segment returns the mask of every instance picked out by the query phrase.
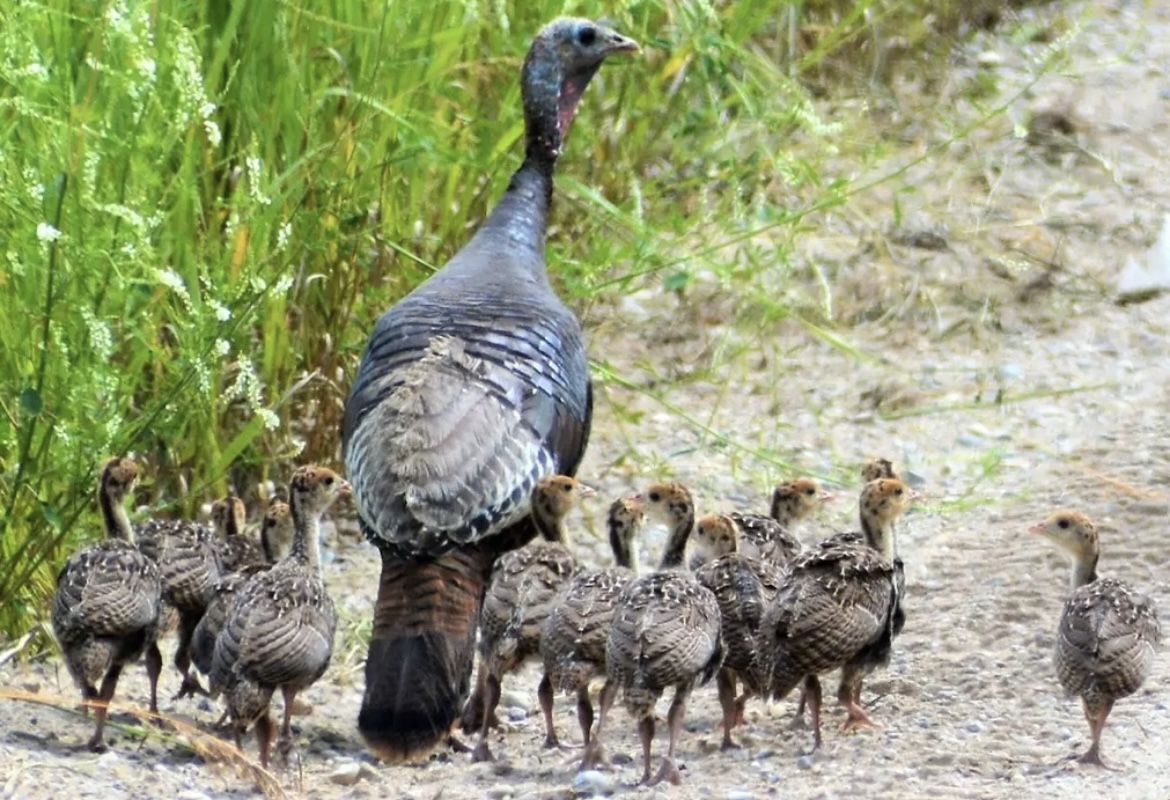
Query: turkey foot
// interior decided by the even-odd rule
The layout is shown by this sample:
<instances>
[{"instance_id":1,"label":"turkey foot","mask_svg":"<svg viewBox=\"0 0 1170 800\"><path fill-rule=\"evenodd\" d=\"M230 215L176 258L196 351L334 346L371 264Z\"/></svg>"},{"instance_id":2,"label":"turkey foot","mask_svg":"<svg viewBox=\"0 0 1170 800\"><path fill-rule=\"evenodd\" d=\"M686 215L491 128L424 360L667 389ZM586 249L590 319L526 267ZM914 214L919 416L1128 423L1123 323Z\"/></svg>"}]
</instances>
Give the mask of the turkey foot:
<instances>
[{"instance_id":1,"label":"turkey foot","mask_svg":"<svg viewBox=\"0 0 1170 800\"><path fill-rule=\"evenodd\" d=\"M864 729L875 729L880 730L884 728L882 724L875 721L871 718L860 705L852 702L847 706L848 718L841 724L840 729L841 733L857 731Z\"/></svg>"},{"instance_id":2,"label":"turkey foot","mask_svg":"<svg viewBox=\"0 0 1170 800\"><path fill-rule=\"evenodd\" d=\"M595 738L585 747L580 765L578 769L579 772L594 769L604 769L609 766L609 762L602 745Z\"/></svg>"},{"instance_id":3,"label":"turkey foot","mask_svg":"<svg viewBox=\"0 0 1170 800\"><path fill-rule=\"evenodd\" d=\"M664 757L660 768L654 777L645 784L648 786L654 786L665 781L673 785L681 785L683 777L671 758Z\"/></svg>"},{"instance_id":4,"label":"turkey foot","mask_svg":"<svg viewBox=\"0 0 1170 800\"><path fill-rule=\"evenodd\" d=\"M486 742L481 738L472 750L472 762L476 763L491 762L495 760L494 756L491 752Z\"/></svg>"},{"instance_id":5,"label":"turkey foot","mask_svg":"<svg viewBox=\"0 0 1170 800\"><path fill-rule=\"evenodd\" d=\"M184 675L180 688L172 700L178 700L187 697L193 697L197 696L210 697L208 691L202 686L197 677L189 675Z\"/></svg>"}]
</instances>

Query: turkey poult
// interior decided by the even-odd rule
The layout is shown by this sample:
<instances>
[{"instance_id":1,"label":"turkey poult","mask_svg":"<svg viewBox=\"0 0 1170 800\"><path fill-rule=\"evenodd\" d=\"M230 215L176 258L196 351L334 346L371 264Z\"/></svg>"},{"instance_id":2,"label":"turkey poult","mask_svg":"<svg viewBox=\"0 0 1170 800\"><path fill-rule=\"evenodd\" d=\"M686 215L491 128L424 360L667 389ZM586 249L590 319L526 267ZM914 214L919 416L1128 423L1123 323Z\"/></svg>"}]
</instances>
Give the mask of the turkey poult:
<instances>
[{"instance_id":1,"label":"turkey poult","mask_svg":"<svg viewBox=\"0 0 1170 800\"><path fill-rule=\"evenodd\" d=\"M193 633L191 651L193 661L196 667L206 675L210 675L216 639L234 605L237 595L247 581L257 574L267 570L278 561L286 557L291 547L294 531L294 527L290 509L286 503L278 501L270 505L261 523L262 563L248 563L222 577L215 587L213 597Z\"/></svg>"},{"instance_id":2,"label":"turkey poult","mask_svg":"<svg viewBox=\"0 0 1170 800\"><path fill-rule=\"evenodd\" d=\"M743 722L746 700L767 691L769 675L768 649L762 636L762 619L765 610L775 597L784 580L784 569L771 561L739 553L740 531L734 521L725 515L711 515L698 520L694 536L697 547L709 557L695 571L695 578L715 595L720 611L723 660L716 677L718 693L723 716L723 750L738 747L731 735L732 729ZM745 690L741 696L736 696L736 680L742 680Z\"/></svg>"},{"instance_id":3,"label":"turkey poult","mask_svg":"<svg viewBox=\"0 0 1170 800\"><path fill-rule=\"evenodd\" d=\"M161 576L165 615L170 613L168 606L178 612L178 646L173 660L182 677L182 682L175 698L207 694L195 675L191 674L190 648L194 630L214 595L214 589L222 574L220 543L214 531L202 524L183 519L151 519L135 526L135 535L139 549L157 564ZM157 644L150 644L151 650L157 650Z\"/></svg>"},{"instance_id":4,"label":"turkey poult","mask_svg":"<svg viewBox=\"0 0 1170 800\"><path fill-rule=\"evenodd\" d=\"M279 745L282 753L292 749L290 720L296 694L321 678L330 663L338 615L320 574L319 522L323 514L337 498L350 495L350 485L330 469L313 466L298 467L291 478L288 495L295 531L290 556L245 583L216 641L210 678L212 693L224 693L237 744L242 749L242 735L254 721L262 766L268 767L273 728L268 709L274 690L281 689L285 704Z\"/></svg>"},{"instance_id":5,"label":"turkey poult","mask_svg":"<svg viewBox=\"0 0 1170 800\"><path fill-rule=\"evenodd\" d=\"M880 479L866 485L860 499L861 534L837 534L798 556L775 599L764 614L763 629L771 663L770 691L774 699L781 699L804 681L805 696L812 713L816 748L821 746L821 687L818 675L842 667L838 700L849 712L842 731L875 726L860 704L861 683L867 673L889 662L894 638L905 619L901 612L902 564L896 553L896 521L917 496L907 485L895 479Z\"/></svg>"},{"instance_id":6,"label":"turkey poult","mask_svg":"<svg viewBox=\"0 0 1170 800\"><path fill-rule=\"evenodd\" d=\"M687 698L697 682L704 683L714 675L721 662L720 613L715 596L684 569L686 546L694 526L694 505L689 491L679 483L654 484L644 492L646 514L668 525L671 531L657 572L632 580L619 595L606 646L606 683L602 691L598 728L586 752L583 766L601 760L602 732L617 689L623 690L625 708L637 722L643 750L643 783L654 785L664 780L677 784L682 780L673 758L683 723ZM651 750L655 727L655 705L666 689L674 686L675 692L668 714L669 736L668 752L657 774L651 777Z\"/></svg>"},{"instance_id":7,"label":"turkey poult","mask_svg":"<svg viewBox=\"0 0 1170 800\"><path fill-rule=\"evenodd\" d=\"M615 563L613 568L580 571L555 604L541 630L540 653L545 671L537 691L546 727L546 748L559 746L553 718L554 693L574 694L577 698L577 715L584 745L588 748L595 712L589 694L589 684L593 679L605 677L606 668L606 643L618 597L626 584L637 577L636 541L644 521L644 504L640 497L617 499L610 507L607 518L608 535Z\"/></svg>"},{"instance_id":8,"label":"turkey poult","mask_svg":"<svg viewBox=\"0 0 1170 800\"><path fill-rule=\"evenodd\" d=\"M481 721L478 740L473 752L474 762L493 760L487 741L487 732L500 699L501 679L538 655L541 625L546 620L557 597L578 569L565 526L565 518L577 500L595 496L595 490L568 476L552 476L538 482L532 496L532 516L542 540L505 554L497 562L483 603L480 626L481 677L469 703L480 705Z\"/></svg>"},{"instance_id":9,"label":"turkey poult","mask_svg":"<svg viewBox=\"0 0 1170 800\"><path fill-rule=\"evenodd\" d=\"M804 519L833 499L833 495L820 489L816 481L809 477L779 483L773 492L769 516L754 514L733 513L721 516L736 527L737 547L744 555L765 560L783 567L802 550L802 544L792 531L796 523ZM703 555L703 544L700 540L699 546L691 558L690 567L695 570L706 560Z\"/></svg>"},{"instance_id":10,"label":"turkey poult","mask_svg":"<svg viewBox=\"0 0 1170 800\"><path fill-rule=\"evenodd\" d=\"M115 458L104 463L100 477L98 496L106 539L71 556L59 573L51 611L52 628L61 647L67 668L82 692L83 703L94 706L95 730L87 745L94 750L103 746L103 732L108 708L122 669L143 655L156 637L161 601L161 581L157 565L136 548L124 504L137 481L137 465L129 459ZM154 658L147 658L153 707L162 663L156 648Z\"/></svg>"},{"instance_id":11,"label":"turkey poult","mask_svg":"<svg viewBox=\"0 0 1170 800\"><path fill-rule=\"evenodd\" d=\"M522 64L521 86L526 130L526 154L503 197L471 239L446 265L388 311L377 322L347 400L343 431L343 451L362 530L381 550L382 566L366 669L366 686L357 726L373 752L387 761L422 756L447 737L469 688L479 604L496 556L531 541L530 494L538 478L551 474L574 475L588 441L593 399L580 323L551 289L543 259L555 164L586 86L608 55L640 49L634 41L595 21L561 18L541 29Z\"/></svg>"},{"instance_id":12,"label":"turkey poult","mask_svg":"<svg viewBox=\"0 0 1170 800\"><path fill-rule=\"evenodd\" d=\"M1053 513L1041 523L1029 528L1058 545L1072 560L1071 593L1064 606L1058 627L1055 666L1059 681L1066 694L1080 698L1091 735L1091 746L1078 758L1081 762L1107 767L1100 754L1100 738L1110 712L1116 700L1133 694L1141 687L1152 669L1161 632L1154 604L1120 579L1098 578L1097 567L1100 551L1096 527L1087 515L1079 511L1062 510Z\"/></svg>"},{"instance_id":13,"label":"turkey poult","mask_svg":"<svg viewBox=\"0 0 1170 800\"><path fill-rule=\"evenodd\" d=\"M219 549L221 572L225 574L234 572L249 565L266 563L265 555L260 541L244 533L246 521L246 507L239 497L230 495L215 502L211 510L212 522L218 534L222 537L219 542Z\"/></svg>"}]
</instances>

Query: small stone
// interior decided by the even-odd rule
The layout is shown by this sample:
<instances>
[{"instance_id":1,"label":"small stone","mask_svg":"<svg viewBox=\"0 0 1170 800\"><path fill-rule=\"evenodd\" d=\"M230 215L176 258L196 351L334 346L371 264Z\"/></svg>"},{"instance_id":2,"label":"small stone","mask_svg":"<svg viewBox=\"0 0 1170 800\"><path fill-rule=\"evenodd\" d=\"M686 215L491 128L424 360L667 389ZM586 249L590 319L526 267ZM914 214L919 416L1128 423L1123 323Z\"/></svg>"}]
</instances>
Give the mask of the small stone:
<instances>
[{"instance_id":1,"label":"small stone","mask_svg":"<svg viewBox=\"0 0 1170 800\"><path fill-rule=\"evenodd\" d=\"M96 759L96 763L101 767L105 769L110 769L119 762L119 757L118 753L112 750L109 750L102 754Z\"/></svg>"},{"instance_id":2,"label":"small stone","mask_svg":"<svg viewBox=\"0 0 1170 800\"><path fill-rule=\"evenodd\" d=\"M735 789L729 791L726 796L728 800L753 800L754 796L752 793L744 790Z\"/></svg>"},{"instance_id":3,"label":"small stone","mask_svg":"<svg viewBox=\"0 0 1170 800\"><path fill-rule=\"evenodd\" d=\"M486 796L492 800L504 800L514 795L514 787L507 785L500 784L489 788L486 792Z\"/></svg>"},{"instance_id":4,"label":"small stone","mask_svg":"<svg viewBox=\"0 0 1170 800\"><path fill-rule=\"evenodd\" d=\"M797 768L803 770L808 770L812 768L814 764L813 759L811 755L806 754L800 756L797 760Z\"/></svg>"},{"instance_id":5,"label":"small stone","mask_svg":"<svg viewBox=\"0 0 1170 800\"><path fill-rule=\"evenodd\" d=\"M980 733L985 729L983 723L977 720L971 720L966 725L967 732L975 734Z\"/></svg>"},{"instance_id":6,"label":"small stone","mask_svg":"<svg viewBox=\"0 0 1170 800\"><path fill-rule=\"evenodd\" d=\"M957 438L957 443L963 447L977 448L983 446L983 439L972 434L964 433Z\"/></svg>"},{"instance_id":7,"label":"small stone","mask_svg":"<svg viewBox=\"0 0 1170 800\"><path fill-rule=\"evenodd\" d=\"M613 789L612 779L606 774L597 770L586 770L576 774L572 783L572 789L575 795L581 797L592 797L604 795L611 793Z\"/></svg>"},{"instance_id":8,"label":"small stone","mask_svg":"<svg viewBox=\"0 0 1170 800\"><path fill-rule=\"evenodd\" d=\"M990 50L981 52L976 56L976 60L979 66L990 68L1000 66L1003 62L1003 57L998 53Z\"/></svg>"},{"instance_id":9,"label":"small stone","mask_svg":"<svg viewBox=\"0 0 1170 800\"><path fill-rule=\"evenodd\" d=\"M526 693L517 691L504 691L501 696L501 704L506 708L516 707L526 709L531 708L531 699Z\"/></svg>"},{"instance_id":10,"label":"small stone","mask_svg":"<svg viewBox=\"0 0 1170 800\"><path fill-rule=\"evenodd\" d=\"M507 716L509 721L514 722L520 722L525 721L528 717L528 713L525 708L518 706L509 706L506 711Z\"/></svg>"},{"instance_id":11,"label":"small stone","mask_svg":"<svg viewBox=\"0 0 1170 800\"><path fill-rule=\"evenodd\" d=\"M176 800L210 800L210 797L206 794L197 790L185 790L175 795Z\"/></svg>"},{"instance_id":12,"label":"small stone","mask_svg":"<svg viewBox=\"0 0 1170 800\"><path fill-rule=\"evenodd\" d=\"M774 751L769 748L762 748L755 753L755 759L760 760L766 759L771 757L774 755Z\"/></svg>"},{"instance_id":13,"label":"small stone","mask_svg":"<svg viewBox=\"0 0 1170 800\"><path fill-rule=\"evenodd\" d=\"M1009 363L1002 366L999 370L999 375L1001 380L1017 380L1024 377L1024 370L1018 365Z\"/></svg>"},{"instance_id":14,"label":"small stone","mask_svg":"<svg viewBox=\"0 0 1170 800\"><path fill-rule=\"evenodd\" d=\"M328 780L336 785L347 786L353 786L364 778L368 779L377 776L377 771L367 763L346 760L341 762L328 776Z\"/></svg>"}]
</instances>

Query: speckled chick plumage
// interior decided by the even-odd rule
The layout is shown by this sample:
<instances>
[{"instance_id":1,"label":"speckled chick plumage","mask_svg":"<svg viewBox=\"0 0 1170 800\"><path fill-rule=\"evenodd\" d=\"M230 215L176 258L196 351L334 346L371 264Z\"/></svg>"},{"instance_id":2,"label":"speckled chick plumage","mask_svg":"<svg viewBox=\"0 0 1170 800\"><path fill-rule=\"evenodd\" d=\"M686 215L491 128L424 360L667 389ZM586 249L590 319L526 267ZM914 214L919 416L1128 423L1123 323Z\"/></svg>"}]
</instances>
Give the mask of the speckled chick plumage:
<instances>
[{"instance_id":1,"label":"speckled chick plumage","mask_svg":"<svg viewBox=\"0 0 1170 800\"><path fill-rule=\"evenodd\" d=\"M819 686L815 676L843 666L854 673L842 685L860 691L860 679L875 666L888 661L899 600L894 522L903 514L914 495L902 481L883 479L866 484L859 505L862 534L837 535L798 555L772 605L766 610L763 625L771 653L772 670L771 691L776 699L784 697L807 677L815 684L819 707ZM818 745L820 740L818 709L814 707Z\"/></svg>"},{"instance_id":2,"label":"speckled chick plumage","mask_svg":"<svg viewBox=\"0 0 1170 800\"><path fill-rule=\"evenodd\" d=\"M260 539L263 544L260 563L247 563L224 575L215 587L214 595L206 610L195 629L192 639L192 661L203 674L210 674L216 640L228 616L235 604L237 594L252 577L267 570L275 563L288 555L294 533L294 527L290 509L286 503L278 501L269 506L261 523Z\"/></svg>"},{"instance_id":3,"label":"speckled chick plumage","mask_svg":"<svg viewBox=\"0 0 1170 800\"><path fill-rule=\"evenodd\" d=\"M694 526L694 504L690 492L680 483L654 484L642 493L647 515L665 523L671 531L657 572L633 580L620 592L606 644L607 693L620 686L626 710L639 722L644 754L644 781L650 782L650 745L653 735L654 706L667 688L675 688L670 717L671 743L659 777L673 782L680 779L672 760L688 696L696 684L708 681L719 667L722 656L719 607L714 594L683 569L686 547ZM603 698L603 715L609 710Z\"/></svg>"},{"instance_id":4,"label":"speckled chick plumage","mask_svg":"<svg viewBox=\"0 0 1170 800\"><path fill-rule=\"evenodd\" d=\"M277 687L284 693L285 709L282 740L289 739L291 702L297 692L310 686L322 676L330 663L337 624L336 608L320 575L319 519L335 500L350 493L349 484L331 470L315 466L298 467L290 480L289 499L295 530L290 556L248 581L240 592L215 643L210 680L213 691L223 692L238 740L249 725L256 721L262 763L268 764L268 747L272 732L268 718L268 705Z\"/></svg>"},{"instance_id":5,"label":"speckled chick plumage","mask_svg":"<svg viewBox=\"0 0 1170 800\"><path fill-rule=\"evenodd\" d=\"M573 478L566 476L551 476L538 481L531 498L533 520L542 538L520 549L508 552L497 561L482 607L479 648L483 671L476 694L487 716L486 722L481 718L481 734L476 757L484 761L491 756L485 741L486 729L499 698L498 681L538 654L541 627L551 612L556 600L579 568L567 534L565 519L576 501L595 495L594 491ZM489 692L486 684L494 680Z\"/></svg>"},{"instance_id":6,"label":"speckled chick plumage","mask_svg":"<svg viewBox=\"0 0 1170 800\"><path fill-rule=\"evenodd\" d=\"M1070 594L1065 603L1058 624L1054 663L1059 683L1067 694L1081 699L1091 726L1092 745L1081 760L1100 764L1100 734L1114 702L1137 691L1150 675L1161 639L1161 629L1154 602L1120 579L1097 577L1100 548L1097 527L1085 513L1074 510L1058 510L1031 529L1053 542L1069 555L1073 564Z\"/></svg>"},{"instance_id":7,"label":"speckled chick plumage","mask_svg":"<svg viewBox=\"0 0 1170 800\"><path fill-rule=\"evenodd\" d=\"M267 563L261 543L257 537L245 533L247 514L246 506L239 497L230 495L214 502L211 511L212 524L220 538L218 544L220 559L221 575L229 574L249 565L259 565Z\"/></svg>"},{"instance_id":8,"label":"speckled chick plumage","mask_svg":"<svg viewBox=\"0 0 1170 800\"><path fill-rule=\"evenodd\" d=\"M83 700L108 702L112 697L121 668L138 659L157 636L161 598L161 578L156 565L135 547L124 503L137 481L137 465L129 459L115 457L102 466L98 494L107 538L72 555L59 573L51 610L51 624L70 674L82 692ZM89 744L94 747L102 745L105 708L95 712L98 724ZM151 675L153 695L158 675L156 664Z\"/></svg>"},{"instance_id":9,"label":"speckled chick plumage","mask_svg":"<svg viewBox=\"0 0 1170 800\"><path fill-rule=\"evenodd\" d=\"M764 612L779 591L785 576L783 568L769 561L738 552L740 539L733 521L720 514L701 518L696 525L695 539L701 542L711 542L706 548L715 557L701 565L695 574L696 579L715 595L720 610L722 639L724 651L722 668L731 671L727 678L743 680L751 693L756 694L764 690L769 675L768 649L762 645L761 626Z\"/></svg>"},{"instance_id":10,"label":"speckled chick plumage","mask_svg":"<svg viewBox=\"0 0 1170 800\"><path fill-rule=\"evenodd\" d=\"M549 744L556 744L556 735L551 723L551 695L556 692L576 695L578 699L578 716L584 742L588 744L594 711L588 694L589 682L606 674L606 643L619 596L627 584L637 576L636 542L644 521L644 502L638 497L618 498L611 504L607 516L607 527L615 565L611 568L578 571L558 599L542 627L539 647L544 669L543 686L547 681L547 696L542 698L542 704L547 704L546 739Z\"/></svg>"}]
</instances>

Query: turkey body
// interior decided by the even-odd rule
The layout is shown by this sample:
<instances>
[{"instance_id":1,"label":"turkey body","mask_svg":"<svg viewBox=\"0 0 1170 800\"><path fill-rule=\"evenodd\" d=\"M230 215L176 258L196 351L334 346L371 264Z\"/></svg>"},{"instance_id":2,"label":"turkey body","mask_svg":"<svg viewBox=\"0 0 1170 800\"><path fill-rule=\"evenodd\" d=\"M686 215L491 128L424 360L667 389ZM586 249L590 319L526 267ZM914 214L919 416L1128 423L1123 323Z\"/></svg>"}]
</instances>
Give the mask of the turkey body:
<instances>
[{"instance_id":1,"label":"turkey body","mask_svg":"<svg viewBox=\"0 0 1170 800\"><path fill-rule=\"evenodd\" d=\"M51 610L52 631L60 644L67 668L82 693L82 700L95 706L96 727L88 745L94 749L102 747L106 711L123 668L147 652L147 666L151 684L152 710L156 705L156 687L162 660L154 646L160 620L162 586L158 567L134 546L132 530L122 503L137 481L137 466L129 459L111 459L103 467L99 489L99 502L108 538L71 555L59 573Z\"/></svg>"},{"instance_id":2,"label":"turkey body","mask_svg":"<svg viewBox=\"0 0 1170 800\"><path fill-rule=\"evenodd\" d=\"M554 474L574 476L588 440L593 399L580 323L552 290L545 270L544 247L555 163L581 94L607 54L638 48L632 41L588 20L560 19L542 29L525 60L522 81L527 136L525 159L499 203L467 244L443 268L381 316L375 326L348 397L343 426L343 451L362 530L380 549L382 565L358 729L378 756L393 761L423 755L446 736L468 692L475 648L476 621L495 557L528 542L536 533L530 515L530 496L539 478Z\"/></svg>"}]
</instances>

